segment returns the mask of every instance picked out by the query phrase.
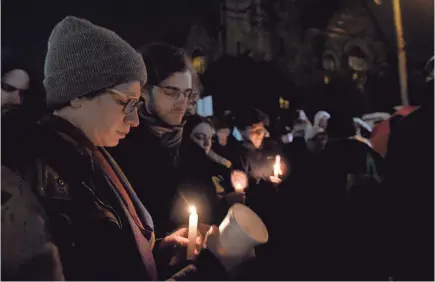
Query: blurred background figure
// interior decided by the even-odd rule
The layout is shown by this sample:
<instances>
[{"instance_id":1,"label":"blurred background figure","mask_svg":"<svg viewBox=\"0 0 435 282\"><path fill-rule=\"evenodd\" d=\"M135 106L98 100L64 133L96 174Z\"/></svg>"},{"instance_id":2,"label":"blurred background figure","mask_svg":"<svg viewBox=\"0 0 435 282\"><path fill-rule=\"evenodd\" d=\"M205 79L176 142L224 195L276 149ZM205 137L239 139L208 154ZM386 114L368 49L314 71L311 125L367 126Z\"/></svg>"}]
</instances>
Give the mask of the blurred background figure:
<instances>
[{"instance_id":1,"label":"blurred background figure","mask_svg":"<svg viewBox=\"0 0 435 282\"><path fill-rule=\"evenodd\" d=\"M24 97L24 92L29 89L30 78L28 74L25 70L19 69L15 69L4 72L2 68L1 87L1 106L2 108L9 105L17 105L21 104Z\"/></svg>"}]
</instances>

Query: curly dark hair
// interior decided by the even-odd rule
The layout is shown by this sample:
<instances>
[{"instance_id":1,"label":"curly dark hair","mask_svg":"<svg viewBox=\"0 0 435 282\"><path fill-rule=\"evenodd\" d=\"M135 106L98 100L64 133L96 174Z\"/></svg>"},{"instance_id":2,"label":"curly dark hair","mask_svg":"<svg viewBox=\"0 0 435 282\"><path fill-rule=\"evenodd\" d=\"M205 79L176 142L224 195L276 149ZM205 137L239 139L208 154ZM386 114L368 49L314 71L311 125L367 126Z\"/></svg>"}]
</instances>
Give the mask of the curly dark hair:
<instances>
[{"instance_id":1,"label":"curly dark hair","mask_svg":"<svg viewBox=\"0 0 435 282\"><path fill-rule=\"evenodd\" d=\"M148 75L147 85L159 85L164 80L176 72L181 72L188 71L192 74L193 86L193 90L199 94L202 90L202 86L199 80L199 78L194 68L193 68L191 60L184 50L175 46L166 43L156 42L141 47L138 51L142 56L145 63Z\"/></svg>"}]
</instances>

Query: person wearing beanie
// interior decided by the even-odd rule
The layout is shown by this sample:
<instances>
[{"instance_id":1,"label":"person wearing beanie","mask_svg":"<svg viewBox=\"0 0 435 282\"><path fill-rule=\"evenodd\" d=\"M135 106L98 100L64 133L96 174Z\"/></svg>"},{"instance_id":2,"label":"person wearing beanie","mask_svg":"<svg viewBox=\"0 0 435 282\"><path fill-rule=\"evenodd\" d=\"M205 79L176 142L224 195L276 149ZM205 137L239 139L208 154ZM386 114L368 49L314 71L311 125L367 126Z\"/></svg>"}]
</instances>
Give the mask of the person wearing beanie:
<instances>
[{"instance_id":1,"label":"person wearing beanie","mask_svg":"<svg viewBox=\"0 0 435 282\"><path fill-rule=\"evenodd\" d=\"M16 151L14 158L2 158L2 193L8 191L9 209L2 200L2 212L8 210L8 220L2 223L2 280L158 280L155 262L151 251L154 243L153 221L122 171L104 147L116 146L139 122L137 109L140 105L141 88L147 81L147 71L141 56L126 42L112 31L95 25L86 20L68 16L55 26L49 38L44 70L45 78L46 102L53 111L34 125L35 130L29 133L27 140L17 140L17 147L7 149ZM177 234L165 238L165 242L175 242ZM5 183L3 178L11 180Z\"/></svg>"}]
</instances>

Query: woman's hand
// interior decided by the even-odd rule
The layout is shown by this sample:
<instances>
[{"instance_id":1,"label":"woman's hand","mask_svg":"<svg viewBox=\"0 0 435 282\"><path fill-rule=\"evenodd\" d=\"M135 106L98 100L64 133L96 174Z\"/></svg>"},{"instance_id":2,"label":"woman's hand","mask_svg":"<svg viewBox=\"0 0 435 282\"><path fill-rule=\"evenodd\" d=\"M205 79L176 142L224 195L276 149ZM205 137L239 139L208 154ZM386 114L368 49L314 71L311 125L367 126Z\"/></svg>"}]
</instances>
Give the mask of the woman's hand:
<instances>
[{"instance_id":1,"label":"woman's hand","mask_svg":"<svg viewBox=\"0 0 435 282\"><path fill-rule=\"evenodd\" d=\"M188 237L188 228L183 227L177 230L163 239L159 245L159 248L166 248L171 247L175 249L175 253L171 260L170 264L175 265L180 263L186 259L187 247L189 242ZM199 224L197 236L196 241L196 247L194 251L194 260L198 256L204 245L204 238L210 227L209 225Z\"/></svg>"}]
</instances>

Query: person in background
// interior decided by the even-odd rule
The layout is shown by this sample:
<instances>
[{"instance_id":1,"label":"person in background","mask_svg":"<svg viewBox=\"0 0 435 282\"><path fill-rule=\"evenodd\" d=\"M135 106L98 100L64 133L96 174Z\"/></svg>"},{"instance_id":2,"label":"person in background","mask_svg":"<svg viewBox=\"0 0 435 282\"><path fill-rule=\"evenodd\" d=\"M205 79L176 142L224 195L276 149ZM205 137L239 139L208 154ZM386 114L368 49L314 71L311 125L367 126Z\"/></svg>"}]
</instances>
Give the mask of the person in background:
<instances>
[{"instance_id":1,"label":"person in background","mask_svg":"<svg viewBox=\"0 0 435 282\"><path fill-rule=\"evenodd\" d=\"M2 77L1 84L2 116L1 121L2 133L2 148L9 148L12 146L19 146L26 140L33 129L32 126L46 113L45 95L42 90L42 79L40 83L32 74L32 80L30 80L29 71L23 67L22 57L17 56L2 49L2 58L1 65ZM10 150L2 150L4 158L12 159L15 152ZM9 154L13 155L11 157L7 156Z\"/></svg>"},{"instance_id":2,"label":"person in background","mask_svg":"<svg viewBox=\"0 0 435 282\"><path fill-rule=\"evenodd\" d=\"M196 115L188 116L183 133L183 143L180 153L180 172L181 178L178 186L178 190L182 196L177 203L182 206L186 206L185 200L190 203L195 204L203 222L209 224L219 224L225 215L228 207L220 205L218 195L220 186L217 186L213 178L218 177L220 172L224 169L229 173L229 169L213 161L207 156L211 150L212 138L215 135L213 125L209 120ZM188 221L188 214L179 212L180 208L175 208L174 211L178 218L178 222L183 223Z\"/></svg>"},{"instance_id":3,"label":"person in background","mask_svg":"<svg viewBox=\"0 0 435 282\"><path fill-rule=\"evenodd\" d=\"M76 17L68 16L54 27L49 39L44 71L45 75L46 102L53 112L37 123L36 135L28 136L26 146L7 148L16 152L14 160L2 158L2 211L7 216L2 219L2 280L158 280L156 266L151 252L155 241L152 218L138 198L122 171L104 147L116 146L132 128L139 125L137 110L142 86L147 80L147 72L141 56L126 42L113 32ZM198 263L210 260L211 267L204 272L218 278L224 272L215 258L204 250L198 259ZM163 238L162 243L171 246L186 243L187 228ZM193 264L172 278L208 279ZM209 234L218 234L214 226ZM213 240L206 244L213 246Z\"/></svg>"},{"instance_id":4,"label":"person in background","mask_svg":"<svg viewBox=\"0 0 435 282\"><path fill-rule=\"evenodd\" d=\"M353 138L368 145L370 147L372 147L372 145L369 139L372 132L372 128L360 118L356 117L353 118L355 129L356 127L356 133L354 137Z\"/></svg>"},{"instance_id":5,"label":"person in background","mask_svg":"<svg viewBox=\"0 0 435 282\"><path fill-rule=\"evenodd\" d=\"M426 88L423 94L424 99L421 107L398 121L390 134L385 161L386 167L384 185L387 192L386 207L388 211L387 226L389 245L389 256L387 260L391 262L390 268L391 278L395 280L425 280L429 281L434 279L433 265L434 261L434 216L433 212L434 182L433 176L434 134L434 66L432 57L427 64L424 71L426 76Z\"/></svg>"},{"instance_id":6,"label":"person in background","mask_svg":"<svg viewBox=\"0 0 435 282\"><path fill-rule=\"evenodd\" d=\"M2 113L4 107L11 105L20 105L22 102L22 93L29 89L30 78L28 74L25 70L19 69L13 69L8 71L2 72L1 85L1 101Z\"/></svg>"},{"instance_id":7,"label":"person in background","mask_svg":"<svg viewBox=\"0 0 435 282\"><path fill-rule=\"evenodd\" d=\"M200 94L199 90L195 90L197 91L194 91L192 96L189 100L187 105L186 116L194 115L197 114L197 106L198 102L200 99Z\"/></svg>"},{"instance_id":8,"label":"person in background","mask_svg":"<svg viewBox=\"0 0 435 282\"><path fill-rule=\"evenodd\" d=\"M241 112L235 118L236 127L240 129L243 139L243 141L239 144L237 153L233 156L231 160L234 169L243 170L253 180L258 183L260 180L271 181L276 181L271 178L273 171L272 167L275 156L280 153L280 150L278 144L270 138L265 138L266 132L265 123L268 117L262 112L256 108L252 108Z\"/></svg>"},{"instance_id":9,"label":"person in background","mask_svg":"<svg viewBox=\"0 0 435 282\"><path fill-rule=\"evenodd\" d=\"M318 153L322 151L325 147L328 139L327 140L328 137L325 130L323 128L316 126L311 127L305 136L306 146L309 151L313 153Z\"/></svg>"},{"instance_id":10,"label":"person in background","mask_svg":"<svg viewBox=\"0 0 435 282\"><path fill-rule=\"evenodd\" d=\"M314 121L313 126L317 126L325 130L327 129L328 121L330 118L331 117L329 113L325 111L320 111L316 113L314 117Z\"/></svg>"},{"instance_id":11,"label":"person in background","mask_svg":"<svg viewBox=\"0 0 435 282\"><path fill-rule=\"evenodd\" d=\"M231 155L231 149L234 148L234 144L235 140L230 138L231 132L230 126L226 123L224 118L219 118L215 116L211 118L217 134L214 135L214 139L211 152L208 154L210 158L217 162L222 164L226 167L230 168L232 166L231 161L228 160L228 156Z\"/></svg>"},{"instance_id":12,"label":"person in background","mask_svg":"<svg viewBox=\"0 0 435 282\"><path fill-rule=\"evenodd\" d=\"M216 138L217 144L219 144L221 146L226 146L228 142L228 138L231 133L231 130L229 125L223 120L216 117L214 117L212 118L215 125L216 133Z\"/></svg>"},{"instance_id":13,"label":"person in background","mask_svg":"<svg viewBox=\"0 0 435 282\"><path fill-rule=\"evenodd\" d=\"M327 136L326 132L328 124L328 121L331 117L329 113L325 111L320 111L315 114L313 126L309 127L306 131L305 136L306 145L308 150L314 153L319 152L325 148L327 141Z\"/></svg>"},{"instance_id":14,"label":"person in background","mask_svg":"<svg viewBox=\"0 0 435 282\"><path fill-rule=\"evenodd\" d=\"M4 51L2 47L1 58L1 82L2 118L11 112L14 112L9 119L13 119L16 124L16 127L20 127L18 124L23 120L35 119L39 118L46 113L45 94L42 83L42 78L38 78L36 73L29 66L29 60L21 54L8 51L7 46Z\"/></svg>"}]
</instances>

